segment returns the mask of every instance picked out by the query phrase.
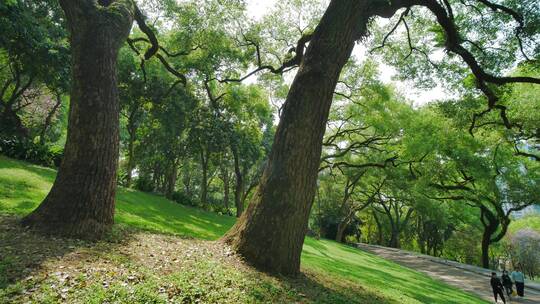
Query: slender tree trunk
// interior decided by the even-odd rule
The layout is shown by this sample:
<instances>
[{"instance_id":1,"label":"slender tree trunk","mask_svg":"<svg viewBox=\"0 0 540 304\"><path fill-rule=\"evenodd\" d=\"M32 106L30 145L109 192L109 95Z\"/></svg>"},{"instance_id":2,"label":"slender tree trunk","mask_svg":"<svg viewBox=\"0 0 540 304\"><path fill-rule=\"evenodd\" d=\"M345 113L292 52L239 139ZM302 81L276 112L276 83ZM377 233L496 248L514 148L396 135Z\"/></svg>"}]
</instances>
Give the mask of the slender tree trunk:
<instances>
[{"instance_id":1,"label":"slender tree trunk","mask_svg":"<svg viewBox=\"0 0 540 304\"><path fill-rule=\"evenodd\" d=\"M422 254L426 254L426 232L425 225L424 221L420 218L419 218L417 223L418 239L418 244L420 251ZM427 252L428 256L429 254L429 252Z\"/></svg>"},{"instance_id":2,"label":"slender tree trunk","mask_svg":"<svg viewBox=\"0 0 540 304\"><path fill-rule=\"evenodd\" d=\"M171 199L175 190L178 172L177 160L172 160L170 166L171 166L168 170L168 174L166 184L166 190L165 194L166 198Z\"/></svg>"},{"instance_id":3,"label":"slender tree trunk","mask_svg":"<svg viewBox=\"0 0 540 304\"><path fill-rule=\"evenodd\" d=\"M369 19L365 14L364 2L355 0L332 0L313 35L283 107L281 119L277 129L271 153L257 190L248 207L231 230L224 236L224 240L228 243L250 263L262 270L289 275L294 275L299 272L300 256L314 196L322 146L322 140L334 90L342 68L349 57L355 43L365 32Z\"/></svg>"},{"instance_id":4,"label":"slender tree trunk","mask_svg":"<svg viewBox=\"0 0 540 304\"><path fill-rule=\"evenodd\" d=\"M135 130L129 129L131 130L128 130L129 134L128 151L128 159L126 171L126 187L130 187L132 183L132 178L133 172L135 165L134 149L135 135Z\"/></svg>"},{"instance_id":5,"label":"slender tree trunk","mask_svg":"<svg viewBox=\"0 0 540 304\"><path fill-rule=\"evenodd\" d=\"M391 237L389 241L389 247L396 248L400 248L400 231L393 228L391 230Z\"/></svg>"},{"instance_id":6,"label":"slender tree trunk","mask_svg":"<svg viewBox=\"0 0 540 304\"><path fill-rule=\"evenodd\" d=\"M133 21L134 7L132 2L119 0L109 7L98 7L94 1L65 1L60 1L67 18L71 34L72 66L72 82L68 132L64 156L52 189L39 207L23 219L23 224L51 233L92 239L100 237L111 228L113 223L119 142L119 104L117 94L116 64L118 51L129 33Z\"/></svg>"},{"instance_id":7,"label":"slender tree trunk","mask_svg":"<svg viewBox=\"0 0 540 304\"><path fill-rule=\"evenodd\" d=\"M200 155L202 174L201 184L200 197L202 206L205 208L207 207L207 195L208 175L208 158L206 157L205 156L203 151L201 149Z\"/></svg>"},{"instance_id":8,"label":"slender tree trunk","mask_svg":"<svg viewBox=\"0 0 540 304\"><path fill-rule=\"evenodd\" d=\"M152 190L153 192L157 190L158 188L158 176L159 178L158 164L156 163L155 162L153 167L152 174Z\"/></svg>"},{"instance_id":9,"label":"slender tree trunk","mask_svg":"<svg viewBox=\"0 0 540 304\"><path fill-rule=\"evenodd\" d=\"M240 217L244 209L243 197L244 191L244 183L242 171L240 167L239 155L236 147L231 147L232 152L234 161L235 179L235 191L234 195L235 197L236 217Z\"/></svg>"},{"instance_id":10,"label":"slender tree trunk","mask_svg":"<svg viewBox=\"0 0 540 304\"><path fill-rule=\"evenodd\" d=\"M41 145L45 145L45 139L46 133L50 126L53 118L61 104L61 95L57 93L56 95L55 93L56 101L52 109L50 110L45 119L43 127L40 133L40 138L39 140Z\"/></svg>"},{"instance_id":11,"label":"slender tree trunk","mask_svg":"<svg viewBox=\"0 0 540 304\"><path fill-rule=\"evenodd\" d=\"M344 237L344 233L346 229L349 222L349 218L345 218L338 223L336 235L335 240L338 242L342 242Z\"/></svg>"},{"instance_id":12,"label":"slender tree trunk","mask_svg":"<svg viewBox=\"0 0 540 304\"><path fill-rule=\"evenodd\" d=\"M382 245L383 243L383 233L382 228L383 228L381 223L375 211L373 213L374 219L376 223L377 227L377 233L378 238L377 243L378 245Z\"/></svg>"},{"instance_id":13,"label":"slender tree trunk","mask_svg":"<svg viewBox=\"0 0 540 304\"><path fill-rule=\"evenodd\" d=\"M191 181L191 175L189 171L190 170L188 170L184 172L182 182L183 180L184 190L187 196L191 197L192 196Z\"/></svg>"},{"instance_id":14,"label":"slender tree trunk","mask_svg":"<svg viewBox=\"0 0 540 304\"><path fill-rule=\"evenodd\" d=\"M229 210L229 173L226 167L222 165L221 170L221 176L224 187L224 195L223 202L224 206L227 211L228 214Z\"/></svg>"}]
</instances>

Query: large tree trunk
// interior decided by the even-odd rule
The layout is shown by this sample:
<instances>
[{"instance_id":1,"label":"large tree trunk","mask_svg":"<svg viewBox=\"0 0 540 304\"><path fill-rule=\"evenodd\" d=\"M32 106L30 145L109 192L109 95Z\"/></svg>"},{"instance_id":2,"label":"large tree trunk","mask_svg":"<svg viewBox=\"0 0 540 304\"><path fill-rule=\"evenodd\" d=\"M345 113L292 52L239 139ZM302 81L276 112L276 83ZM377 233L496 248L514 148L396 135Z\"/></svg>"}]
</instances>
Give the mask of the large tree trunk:
<instances>
[{"instance_id":1,"label":"large tree trunk","mask_svg":"<svg viewBox=\"0 0 540 304\"><path fill-rule=\"evenodd\" d=\"M322 145L322 140L334 90L342 68L349 57L354 45L355 40L360 38L365 32L368 20L364 1L350 0L333 0L316 28L283 107L282 116L277 129L271 153L257 190L248 207L231 230L224 236L224 240L229 244L249 262L262 270L289 275L293 275L299 273L300 257L314 195Z\"/></svg>"},{"instance_id":2,"label":"large tree trunk","mask_svg":"<svg viewBox=\"0 0 540 304\"><path fill-rule=\"evenodd\" d=\"M119 0L107 8L99 7L92 1L70 1L66 0L61 2L69 24L71 35L72 63L72 82L68 132L63 160L52 188L48 195L39 207L23 219L23 224L51 233L86 238L99 238L112 227L113 222L119 142L119 104L117 96L116 70L117 54L119 49L129 33L133 21L134 9L132 2Z\"/></svg>"}]
</instances>

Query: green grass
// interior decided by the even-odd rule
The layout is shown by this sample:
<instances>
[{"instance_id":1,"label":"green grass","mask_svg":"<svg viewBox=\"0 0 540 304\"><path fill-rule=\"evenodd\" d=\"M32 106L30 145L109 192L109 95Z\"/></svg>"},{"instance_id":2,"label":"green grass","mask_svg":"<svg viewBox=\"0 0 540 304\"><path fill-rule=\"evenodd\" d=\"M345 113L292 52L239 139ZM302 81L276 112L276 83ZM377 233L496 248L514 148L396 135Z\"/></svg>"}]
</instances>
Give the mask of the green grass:
<instances>
[{"instance_id":1,"label":"green grass","mask_svg":"<svg viewBox=\"0 0 540 304\"><path fill-rule=\"evenodd\" d=\"M354 288L363 290L358 292L357 301L368 303L487 303L475 296L465 293L416 271L385 260L378 257L329 240L317 240L307 237L302 257L302 269L327 285L343 286L347 290ZM169 201L159 196L126 189L119 189L117 196L116 222L151 232L182 235L207 240L216 240L234 224L234 218L186 207ZM54 179L55 171L0 156L0 213L22 216L34 209L46 195ZM260 302L273 301L280 299L275 293L294 293L287 295L286 299L295 299L299 292L299 286L278 287L266 279L257 284L268 287L261 290ZM352 298L336 293L319 298L321 302L347 303ZM150 295L157 287L150 280L144 288L151 289ZM238 276L233 269L226 273L222 273L223 277ZM94 285L92 288L98 288L100 293L105 292ZM312 286L309 290L318 288ZM2 266L0 262L0 275Z\"/></svg>"},{"instance_id":2,"label":"green grass","mask_svg":"<svg viewBox=\"0 0 540 304\"><path fill-rule=\"evenodd\" d=\"M154 232L176 234L209 240L214 240L221 236L234 224L235 218L180 205L159 196L120 187L117 192L115 222ZM0 210L5 214L25 215L32 211L46 196L55 178L55 170L41 167L23 162L9 159L0 155Z\"/></svg>"},{"instance_id":3,"label":"green grass","mask_svg":"<svg viewBox=\"0 0 540 304\"><path fill-rule=\"evenodd\" d=\"M486 303L475 296L461 292L442 282L434 280L425 275L413 270L383 259L371 254L328 240L315 240L308 237L305 242L302 258L303 266L308 269L318 269L329 275L342 278L359 283L368 290L382 294L393 299L399 299L399 303Z\"/></svg>"}]
</instances>

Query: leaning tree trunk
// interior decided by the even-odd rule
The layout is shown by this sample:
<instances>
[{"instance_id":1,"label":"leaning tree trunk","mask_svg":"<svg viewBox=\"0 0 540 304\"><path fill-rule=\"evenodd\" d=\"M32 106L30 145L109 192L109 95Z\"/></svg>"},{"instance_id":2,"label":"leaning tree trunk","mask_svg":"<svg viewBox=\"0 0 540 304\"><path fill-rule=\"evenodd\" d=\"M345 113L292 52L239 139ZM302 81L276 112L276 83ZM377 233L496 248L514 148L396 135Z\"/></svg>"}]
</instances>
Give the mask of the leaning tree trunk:
<instances>
[{"instance_id":1,"label":"leaning tree trunk","mask_svg":"<svg viewBox=\"0 0 540 304\"><path fill-rule=\"evenodd\" d=\"M368 21L363 1L351 0L333 0L322 18L313 35L292 85L283 108L281 119L277 129L271 153L257 190L248 207L231 230L224 236L224 240L229 244L249 262L261 270L288 275L293 275L299 273L300 257L314 195L322 147L322 140L334 90L342 68L349 57L355 41L365 33Z\"/></svg>"},{"instance_id":2,"label":"leaning tree trunk","mask_svg":"<svg viewBox=\"0 0 540 304\"><path fill-rule=\"evenodd\" d=\"M72 65L72 83L68 130L63 160L51 190L39 207L23 219L23 224L34 227L49 233L94 239L100 237L111 228L113 222L119 142L119 104L117 94L116 66L118 50L127 37L133 22L134 10L133 2L118 0L108 7L100 7L93 1L72 1L64 0L61 4L67 18L71 35Z\"/></svg>"}]
</instances>

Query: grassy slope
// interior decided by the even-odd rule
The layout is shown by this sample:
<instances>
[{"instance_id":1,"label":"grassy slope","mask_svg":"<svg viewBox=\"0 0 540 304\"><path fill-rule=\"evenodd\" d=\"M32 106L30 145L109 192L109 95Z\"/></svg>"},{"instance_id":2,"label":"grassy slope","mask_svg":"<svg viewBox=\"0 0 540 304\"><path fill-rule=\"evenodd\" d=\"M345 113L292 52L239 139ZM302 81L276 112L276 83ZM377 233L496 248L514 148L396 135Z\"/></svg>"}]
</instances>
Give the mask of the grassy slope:
<instances>
[{"instance_id":1,"label":"grassy slope","mask_svg":"<svg viewBox=\"0 0 540 304\"><path fill-rule=\"evenodd\" d=\"M133 226L154 232L178 234L209 240L216 239L225 233L235 221L234 217L221 216L217 214L172 203L162 197L119 187L117 195L116 222ZM24 215L32 211L47 194L55 177L55 170L8 159L0 155L0 210L4 213L19 215Z\"/></svg>"},{"instance_id":2,"label":"grassy slope","mask_svg":"<svg viewBox=\"0 0 540 304\"><path fill-rule=\"evenodd\" d=\"M509 227L508 232L512 234L518 231L526 228L531 229L540 233L540 216L536 215L530 215L512 222L511 223Z\"/></svg>"},{"instance_id":3,"label":"grassy slope","mask_svg":"<svg viewBox=\"0 0 540 304\"><path fill-rule=\"evenodd\" d=\"M361 289L356 296L352 290L352 296L361 302L372 303L486 303L477 297L464 293L415 271L358 250L331 241L306 238L302 259L302 267L305 272L326 284ZM120 189L117 195L117 205L116 222L153 232L183 235L208 240L218 239L234 222L234 218L223 216L176 204L158 196L125 189ZM31 211L47 194L55 175L56 171L13 160L0 156L0 212L4 214L23 215ZM326 297L310 299L314 302L320 301L345 302L353 299L342 296L331 295ZM264 281L272 291L276 288L271 281ZM289 289L280 289L274 292L290 293ZM276 301L261 297L259 301ZM294 295L289 300L296 301ZM246 297L244 301L254 301ZM223 276L231 276L230 272ZM293 288L297 293L299 288Z\"/></svg>"}]
</instances>

